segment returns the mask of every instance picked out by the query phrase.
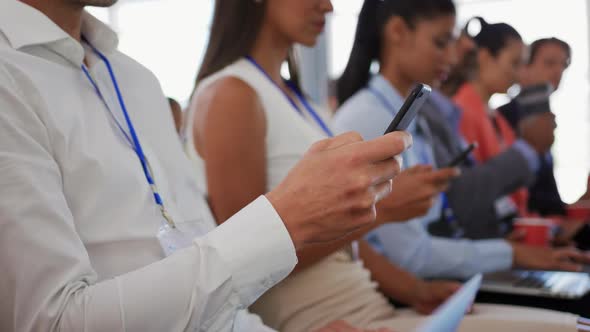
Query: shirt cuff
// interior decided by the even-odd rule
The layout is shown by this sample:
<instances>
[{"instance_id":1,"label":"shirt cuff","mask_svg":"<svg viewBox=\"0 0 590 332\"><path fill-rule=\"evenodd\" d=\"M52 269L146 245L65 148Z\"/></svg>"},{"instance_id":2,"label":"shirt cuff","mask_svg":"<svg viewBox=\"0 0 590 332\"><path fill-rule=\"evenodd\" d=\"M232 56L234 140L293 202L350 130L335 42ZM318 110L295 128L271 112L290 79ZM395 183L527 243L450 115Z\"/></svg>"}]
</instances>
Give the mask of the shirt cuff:
<instances>
[{"instance_id":1,"label":"shirt cuff","mask_svg":"<svg viewBox=\"0 0 590 332\"><path fill-rule=\"evenodd\" d=\"M540 162L539 157L537 153L527 142L522 139L518 139L513 145L514 148L521 153L521 154L527 161L531 170L536 173L540 168Z\"/></svg>"},{"instance_id":2,"label":"shirt cuff","mask_svg":"<svg viewBox=\"0 0 590 332\"><path fill-rule=\"evenodd\" d=\"M495 239L493 240L482 240L474 241L475 246L479 253L478 258L480 261L485 263L481 265L482 269L482 273L501 271L510 269L513 264L513 251L511 246L506 241Z\"/></svg>"},{"instance_id":3,"label":"shirt cuff","mask_svg":"<svg viewBox=\"0 0 590 332\"><path fill-rule=\"evenodd\" d=\"M258 297L286 277L294 268L297 263L296 251L291 238L281 218L265 196L260 197L240 211L217 228L215 232L211 232L207 237L207 243L217 250L232 274L232 282L236 285L239 296L244 307L251 305Z\"/></svg>"}]
</instances>

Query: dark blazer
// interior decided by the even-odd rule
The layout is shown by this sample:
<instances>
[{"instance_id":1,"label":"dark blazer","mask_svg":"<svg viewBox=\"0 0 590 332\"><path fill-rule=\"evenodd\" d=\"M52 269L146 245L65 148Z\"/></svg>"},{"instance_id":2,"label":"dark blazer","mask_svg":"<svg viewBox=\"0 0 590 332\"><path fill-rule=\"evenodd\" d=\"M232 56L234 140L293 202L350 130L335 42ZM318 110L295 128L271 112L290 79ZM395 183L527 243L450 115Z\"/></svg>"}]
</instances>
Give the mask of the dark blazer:
<instances>
[{"instance_id":1,"label":"dark blazer","mask_svg":"<svg viewBox=\"0 0 590 332\"><path fill-rule=\"evenodd\" d=\"M550 152L545 155L539 155L540 168L537 174L536 180L529 188L529 195L528 208L532 211L544 216L551 215L566 215L566 204L563 202L559 192L554 174L554 169L553 158ZM519 96L507 104L499 108L499 111L505 116L516 131L520 119L528 115L543 111L550 112L549 104L547 95L545 102L533 104L519 102Z\"/></svg>"},{"instance_id":2,"label":"dark blazer","mask_svg":"<svg viewBox=\"0 0 590 332\"><path fill-rule=\"evenodd\" d=\"M534 180L534 174L523 155L517 150L513 148L509 149L486 163L463 167L461 176L452 182L447 193L450 205L459 224L463 229L466 237L476 239L501 237L505 235L506 228L496 214L495 203L499 198L509 194L520 187L530 185ZM437 165L446 165L457 155L462 151L464 145L458 133L449 122L437 104L431 99L425 103L421 111L421 115L426 121L430 129L432 138L432 144ZM432 226L431 232L440 236L450 236L443 221Z\"/></svg>"}]
</instances>

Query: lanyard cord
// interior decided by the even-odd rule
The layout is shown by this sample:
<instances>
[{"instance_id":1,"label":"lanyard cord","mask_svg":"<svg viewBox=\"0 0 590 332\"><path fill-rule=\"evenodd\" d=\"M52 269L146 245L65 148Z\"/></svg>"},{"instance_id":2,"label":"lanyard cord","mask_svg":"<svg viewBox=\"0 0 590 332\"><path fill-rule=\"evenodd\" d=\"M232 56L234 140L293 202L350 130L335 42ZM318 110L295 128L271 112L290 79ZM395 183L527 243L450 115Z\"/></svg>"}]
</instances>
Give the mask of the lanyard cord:
<instances>
[{"instance_id":1,"label":"lanyard cord","mask_svg":"<svg viewBox=\"0 0 590 332\"><path fill-rule=\"evenodd\" d=\"M153 178L153 172L145 155L131 119L129 115L113 69L108 58L93 46L83 37L83 40L104 63L109 73L120 107L125 119L126 124L129 130L129 134L124 130L122 126L116 118L105 99L96 82L92 77L87 67L83 64L81 68L85 75L92 85L99 98L100 98L119 129L131 145L137 156L140 161L144 174L152 192L155 202L160 208L162 215L171 228L175 228L175 224L165 208L164 203Z\"/></svg>"},{"instance_id":2,"label":"lanyard cord","mask_svg":"<svg viewBox=\"0 0 590 332\"><path fill-rule=\"evenodd\" d=\"M333 137L335 135L333 133L321 117L317 113L300 91L293 83L287 82L285 83L289 88L297 97L300 102L305 108L307 112L322 129L329 137ZM295 101L277 84L255 59L250 56L247 56L246 59L253 65L275 86L285 97L296 111L303 117L304 117L303 111L299 107Z\"/></svg>"}]
</instances>

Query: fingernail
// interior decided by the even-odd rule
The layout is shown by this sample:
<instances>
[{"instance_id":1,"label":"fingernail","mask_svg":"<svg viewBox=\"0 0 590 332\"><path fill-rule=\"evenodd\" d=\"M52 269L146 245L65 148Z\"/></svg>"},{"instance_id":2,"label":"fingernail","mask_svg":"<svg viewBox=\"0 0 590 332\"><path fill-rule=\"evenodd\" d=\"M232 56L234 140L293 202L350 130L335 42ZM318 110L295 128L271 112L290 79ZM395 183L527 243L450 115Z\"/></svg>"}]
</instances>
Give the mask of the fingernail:
<instances>
[{"instance_id":1,"label":"fingernail","mask_svg":"<svg viewBox=\"0 0 590 332\"><path fill-rule=\"evenodd\" d=\"M412 135L408 134L404 136L404 145L406 150L410 148L413 144L413 139Z\"/></svg>"},{"instance_id":2,"label":"fingernail","mask_svg":"<svg viewBox=\"0 0 590 332\"><path fill-rule=\"evenodd\" d=\"M385 190L381 192L376 194L374 202L375 204L379 202L386 197L391 193L391 187L389 190Z\"/></svg>"},{"instance_id":3,"label":"fingernail","mask_svg":"<svg viewBox=\"0 0 590 332\"><path fill-rule=\"evenodd\" d=\"M456 167L455 170L455 176L460 176L462 174L462 170L460 168Z\"/></svg>"},{"instance_id":4,"label":"fingernail","mask_svg":"<svg viewBox=\"0 0 590 332\"><path fill-rule=\"evenodd\" d=\"M400 168L400 171L404 170L403 169L404 164L403 163L403 157L402 155L398 155L394 157L394 158L398 164Z\"/></svg>"}]
</instances>

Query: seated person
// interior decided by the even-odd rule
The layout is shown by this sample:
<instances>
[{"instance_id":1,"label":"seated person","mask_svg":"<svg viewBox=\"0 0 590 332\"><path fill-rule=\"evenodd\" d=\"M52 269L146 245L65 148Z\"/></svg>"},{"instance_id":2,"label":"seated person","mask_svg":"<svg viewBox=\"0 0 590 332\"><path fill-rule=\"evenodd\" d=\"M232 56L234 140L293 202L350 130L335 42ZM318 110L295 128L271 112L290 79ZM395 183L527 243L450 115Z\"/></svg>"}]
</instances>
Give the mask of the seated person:
<instances>
[{"instance_id":1,"label":"seated person","mask_svg":"<svg viewBox=\"0 0 590 332\"><path fill-rule=\"evenodd\" d=\"M525 65L520 79L521 93L507 104L498 109L518 134L520 125L535 126L538 131L552 132L552 128L544 128L543 123L551 123L551 121L540 121L539 117L553 117L550 107L549 98L552 92L559 88L563 74L571 62L571 47L566 43L556 38L548 38L535 41L530 46L530 52L527 64ZM534 183L529 189L528 207L530 211L536 212L543 216L558 215L566 215L566 205L562 200L558 190L554 175L552 154L549 150L547 153L538 155L540 168ZM531 139L553 139L552 135L537 135Z\"/></svg>"},{"instance_id":2,"label":"seated person","mask_svg":"<svg viewBox=\"0 0 590 332\"><path fill-rule=\"evenodd\" d=\"M475 74L462 85L454 96L454 100L463 111L460 123L460 129L463 136L468 142L478 142L478 148L473 154L477 162L486 162L498 156L512 146L520 150L535 170L539 169L537 154L546 152L550 146L549 140L535 140L531 141L517 140L514 132L504 117L495 110L489 108L488 103L492 95L496 93L505 93L517 80L524 53L524 45L520 36L514 28L505 23L489 24L479 17L481 25L481 31L473 37L477 46L475 67ZM498 202L497 208L498 212L506 221L505 227L500 227L495 233L493 229L483 229L479 236L483 238L487 237L502 236L511 226L511 218L517 215L524 216L528 215L527 204L528 193L524 187L511 195L511 199ZM555 125L553 119L546 119L551 130L546 135L551 136Z\"/></svg>"}]
</instances>

